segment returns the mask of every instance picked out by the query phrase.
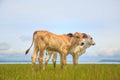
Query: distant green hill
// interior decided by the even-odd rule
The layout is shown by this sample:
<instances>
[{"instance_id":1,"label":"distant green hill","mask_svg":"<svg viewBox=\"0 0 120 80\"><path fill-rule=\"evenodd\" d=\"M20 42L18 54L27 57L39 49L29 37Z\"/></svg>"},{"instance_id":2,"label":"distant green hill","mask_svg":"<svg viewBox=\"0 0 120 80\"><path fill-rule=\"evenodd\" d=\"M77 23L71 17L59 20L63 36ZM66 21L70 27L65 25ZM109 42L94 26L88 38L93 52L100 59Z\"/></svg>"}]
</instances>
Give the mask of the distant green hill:
<instances>
[{"instance_id":1,"label":"distant green hill","mask_svg":"<svg viewBox=\"0 0 120 80\"><path fill-rule=\"evenodd\" d=\"M120 62L120 60L107 60L103 59L105 60L100 60L100 62Z\"/></svg>"}]
</instances>

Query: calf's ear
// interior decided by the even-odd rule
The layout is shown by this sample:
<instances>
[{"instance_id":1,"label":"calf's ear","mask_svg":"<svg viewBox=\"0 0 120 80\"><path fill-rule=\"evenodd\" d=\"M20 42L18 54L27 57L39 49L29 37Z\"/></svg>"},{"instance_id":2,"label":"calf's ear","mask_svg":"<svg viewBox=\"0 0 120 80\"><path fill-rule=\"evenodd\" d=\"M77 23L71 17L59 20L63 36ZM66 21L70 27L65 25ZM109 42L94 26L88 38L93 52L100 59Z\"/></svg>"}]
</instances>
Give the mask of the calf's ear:
<instances>
[{"instance_id":1,"label":"calf's ear","mask_svg":"<svg viewBox=\"0 0 120 80\"><path fill-rule=\"evenodd\" d=\"M87 34L83 33L82 34L82 38L88 38Z\"/></svg>"},{"instance_id":2,"label":"calf's ear","mask_svg":"<svg viewBox=\"0 0 120 80\"><path fill-rule=\"evenodd\" d=\"M67 36L71 37L75 36L71 33L68 33Z\"/></svg>"}]
</instances>

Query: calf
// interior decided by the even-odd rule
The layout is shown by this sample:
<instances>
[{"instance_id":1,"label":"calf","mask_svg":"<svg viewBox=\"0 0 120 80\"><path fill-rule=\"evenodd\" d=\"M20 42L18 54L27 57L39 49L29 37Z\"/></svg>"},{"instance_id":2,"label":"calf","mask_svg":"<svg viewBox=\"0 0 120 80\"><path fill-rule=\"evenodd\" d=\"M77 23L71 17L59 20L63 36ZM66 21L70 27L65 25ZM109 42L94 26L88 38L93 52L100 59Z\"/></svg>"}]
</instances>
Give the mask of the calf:
<instances>
[{"instance_id":1,"label":"calf","mask_svg":"<svg viewBox=\"0 0 120 80\"><path fill-rule=\"evenodd\" d=\"M69 34L67 35L65 34L59 35L46 31L41 30L39 31L35 31L33 35L33 40L31 46L26 50L26 54L28 53L33 44L34 44L34 50L32 56L32 69L34 69L34 65L36 60L36 58L38 54L38 52L40 52L39 55L38 59L40 67L40 69L43 69L42 64L44 63L42 63L44 52L45 50L50 51L52 51L59 52L61 56L61 68L65 68L64 67L66 63L66 56L68 52L71 48L72 47L76 47L74 46L80 45L83 39L82 40L82 36L80 32L77 32L73 35Z\"/></svg>"},{"instance_id":2,"label":"calf","mask_svg":"<svg viewBox=\"0 0 120 80\"><path fill-rule=\"evenodd\" d=\"M82 32L83 37L83 41L82 41L81 45L79 45L75 47L71 47L70 51L69 49L67 56L69 54L71 54L73 58L73 63L75 67L77 63L78 65L78 60L79 56L86 52L86 49L90 47L91 45L95 45L95 42L94 42L92 37L90 35L83 33ZM50 58L53 53L53 59L52 59L54 67L55 69L56 65L57 52L51 51L46 52L48 53L45 59L45 65L46 63L45 67L47 65L48 61Z\"/></svg>"}]
</instances>

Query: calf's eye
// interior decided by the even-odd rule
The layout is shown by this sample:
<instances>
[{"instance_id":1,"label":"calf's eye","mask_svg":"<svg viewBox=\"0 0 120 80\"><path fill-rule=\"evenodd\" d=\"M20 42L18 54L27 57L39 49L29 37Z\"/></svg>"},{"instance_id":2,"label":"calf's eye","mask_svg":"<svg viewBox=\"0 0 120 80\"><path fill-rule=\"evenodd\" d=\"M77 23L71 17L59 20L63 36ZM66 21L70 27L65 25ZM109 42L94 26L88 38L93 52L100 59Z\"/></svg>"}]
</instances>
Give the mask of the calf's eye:
<instances>
[{"instance_id":1,"label":"calf's eye","mask_svg":"<svg viewBox=\"0 0 120 80\"><path fill-rule=\"evenodd\" d=\"M76 38L81 38L78 36L76 36Z\"/></svg>"},{"instance_id":2,"label":"calf's eye","mask_svg":"<svg viewBox=\"0 0 120 80\"><path fill-rule=\"evenodd\" d=\"M79 45L83 46L85 44L83 42Z\"/></svg>"}]
</instances>

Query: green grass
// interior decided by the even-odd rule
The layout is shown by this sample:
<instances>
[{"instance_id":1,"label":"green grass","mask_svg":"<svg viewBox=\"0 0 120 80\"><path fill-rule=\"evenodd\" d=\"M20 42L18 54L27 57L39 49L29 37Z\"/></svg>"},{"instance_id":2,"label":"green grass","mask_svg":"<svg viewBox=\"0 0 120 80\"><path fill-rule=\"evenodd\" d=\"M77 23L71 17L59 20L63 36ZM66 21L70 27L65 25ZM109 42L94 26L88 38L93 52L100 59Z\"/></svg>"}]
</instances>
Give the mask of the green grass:
<instances>
[{"instance_id":1,"label":"green grass","mask_svg":"<svg viewBox=\"0 0 120 80\"><path fill-rule=\"evenodd\" d=\"M50 63L47 67L45 71L39 71L39 67L37 64L35 67L35 72L32 72L31 68L31 64L0 64L0 80L120 80L120 64L79 64L75 70L73 67L73 65L67 65L67 69L63 70L60 69L60 65L58 64L57 63L57 67L55 71L53 67Z\"/></svg>"}]
</instances>

